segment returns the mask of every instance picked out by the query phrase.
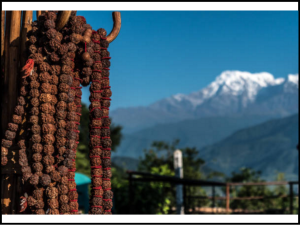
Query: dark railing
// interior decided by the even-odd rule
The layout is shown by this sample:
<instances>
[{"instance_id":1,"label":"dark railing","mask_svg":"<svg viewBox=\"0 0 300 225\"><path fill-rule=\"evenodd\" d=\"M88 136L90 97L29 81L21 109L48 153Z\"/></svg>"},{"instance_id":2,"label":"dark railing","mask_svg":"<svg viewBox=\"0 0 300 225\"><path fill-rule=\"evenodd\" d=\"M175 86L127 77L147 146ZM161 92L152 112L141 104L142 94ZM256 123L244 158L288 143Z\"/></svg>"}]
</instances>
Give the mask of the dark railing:
<instances>
[{"instance_id":1,"label":"dark railing","mask_svg":"<svg viewBox=\"0 0 300 225\"><path fill-rule=\"evenodd\" d=\"M298 197L298 193L296 196L294 193L294 185L298 185L298 181L283 181L263 182L259 182L237 183L208 181L204 180L185 179L181 179L177 177L159 175L143 172L131 171L127 171L129 183L129 199L133 199L134 187L133 182L158 182L167 183L175 185L179 184L183 185L183 202L186 214L205 213L269 213L265 210L259 210L231 209L230 206L231 202L236 201L244 201L259 200L264 201L270 199L288 199L289 203L288 212L286 208L272 210L277 213L288 213L293 214L294 210L294 199ZM230 195L230 189L234 187L241 186L279 186L289 186L289 195L258 196L232 197ZM211 187L211 196L195 196L187 194L187 186L202 187ZM211 207L207 208L201 210L201 203L198 202L205 200L211 200ZM225 196L216 196L216 188L225 188ZM216 208L217 201L225 202L225 205L221 204L224 208ZM175 212L175 209L171 210L171 211ZM299 206L297 209L299 210Z\"/></svg>"}]
</instances>

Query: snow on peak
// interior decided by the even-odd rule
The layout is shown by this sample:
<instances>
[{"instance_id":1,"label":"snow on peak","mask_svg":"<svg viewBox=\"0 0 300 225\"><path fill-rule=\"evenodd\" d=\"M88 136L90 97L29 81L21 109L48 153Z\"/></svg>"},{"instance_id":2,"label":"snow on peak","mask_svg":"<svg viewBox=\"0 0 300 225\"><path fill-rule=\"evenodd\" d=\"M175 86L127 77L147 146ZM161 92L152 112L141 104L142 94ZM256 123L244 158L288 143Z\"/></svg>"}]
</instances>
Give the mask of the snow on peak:
<instances>
[{"instance_id":1,"label":"snow on peak","mask_svg":"<svg viewBox=\"0 0 300 225\"><path fill-rule=\"evenodd\" d=\"M282 78L276 78L271 74L267 72L253 73L242 71L232 70L228 70L223 72L211 83L206 87L196 92L192 93L188 95L181 94L173 95L169 100L174 104L175 104L184 100L190 102L193 107L200 105L209 99L215 96L243 96L243 101L247 106L247 102L254 102L258 92L265 87L279 85L285 83L286 79ZM291 82L298 84L298 75L293 75L289 74L287 80Z\"/></svg>"}]
</instances>

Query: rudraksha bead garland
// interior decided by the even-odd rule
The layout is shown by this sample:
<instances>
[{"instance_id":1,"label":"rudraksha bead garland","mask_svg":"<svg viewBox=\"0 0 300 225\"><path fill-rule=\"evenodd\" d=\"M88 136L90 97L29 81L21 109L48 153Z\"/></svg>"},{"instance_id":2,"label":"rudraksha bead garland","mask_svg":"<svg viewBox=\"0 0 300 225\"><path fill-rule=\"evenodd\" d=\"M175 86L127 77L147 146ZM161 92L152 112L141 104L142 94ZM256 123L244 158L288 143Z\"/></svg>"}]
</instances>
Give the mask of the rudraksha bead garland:
<instances>
[{"instance_id":1,"label":"rudraksha bead garland","mask_svg":"<svg viewBox=\"0 0 300 225\"><path fill-rule=\"evenodd\" d=\"M92 182L92 194L90 198L90 214L111 214L112 202L112 196L110 180L110 151L111 145L109 144L110 136L109 128L110 124L108 113L108 106L101 106L101 100L110 100L110 99L105 90L109 88L108 80L103 78L103 71L108 69L109 63L105 62L106 67L103 67L103 61L109 60L109 56L101 57L101 50L107 51L108 44L106 40L106 31L100 28L97 32L93 30L92 36L92 40L94 43L93 50L94 48L93 60L94 58L93 71L91 78L90 97L91 104L90 109L90 155ZM102 81L106 80L106 82Z\"/></svg>"},{"instance_id":2,"label":"rudraksha bead garland","mask_svg":"<svg viewBox=\"0 0 300 225\"><path fill-rule=\"evenodd\" d=\"M32 29L28 34L29 40L27 44L29 56L25 67L20 94L12 121L9 125L1 144L1 164L6 166L8 150L12 144L26 111L28 116L29 132L23 132L18 143L20 156L19 163L22 167L23 181L32 186L27 202L32 213L39 214L78 214L78 195L75 182L76 158L76 150L79 143L79 127L81 112L81 84L86 87L92 81L90 89L91 93L90 118L90 158L92 169L92 182L93 188L92 192L90 214L111 214L112 202L110 160L110 151L111 145L108 113L111 93L109 85L109 53L107 49L106 32L103 28L93 32L91 27L83 17L72 14L68 23L60 32L55 29L56 13L49 11L39 16L38 21L32 22ZM28 155L32 152L31 161L28 161ZM26 135L30 137L28 144ZM33 151L26 152L27 148Z\"/></svg>"}]
</instances>

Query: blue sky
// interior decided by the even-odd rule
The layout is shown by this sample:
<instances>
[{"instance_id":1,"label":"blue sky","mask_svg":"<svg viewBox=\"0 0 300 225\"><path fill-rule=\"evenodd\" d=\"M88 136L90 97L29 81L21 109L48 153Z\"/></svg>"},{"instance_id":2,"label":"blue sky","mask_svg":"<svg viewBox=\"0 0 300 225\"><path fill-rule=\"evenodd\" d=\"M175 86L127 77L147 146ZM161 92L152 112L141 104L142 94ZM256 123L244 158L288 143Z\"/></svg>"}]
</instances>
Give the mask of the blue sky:
<instances>
[{"instance_id":1,"label":"blue sky","mask_svg":"<svg viewBox=\"0 0 300 225\"><path fill-rule=\"evenodd\" d=\"M148 105L160 99L179 93L187 94L202 88L211 82L224 70L237 70L253 72L260 72L264 71L272 73L276 77L284 77L288 74L298 73L298 11L292 11L170 11L122 11L122 27L119 36L109 47L111 54L111 85L113 94L111 109L115 109L119 107L138 106ZM82 15L95 30L103 26L109 33L113 24L110 11L78 11L76 15ZM88 97L88 88L83 88L83 101L89 104Z\"/></svg>"}]
</instances>

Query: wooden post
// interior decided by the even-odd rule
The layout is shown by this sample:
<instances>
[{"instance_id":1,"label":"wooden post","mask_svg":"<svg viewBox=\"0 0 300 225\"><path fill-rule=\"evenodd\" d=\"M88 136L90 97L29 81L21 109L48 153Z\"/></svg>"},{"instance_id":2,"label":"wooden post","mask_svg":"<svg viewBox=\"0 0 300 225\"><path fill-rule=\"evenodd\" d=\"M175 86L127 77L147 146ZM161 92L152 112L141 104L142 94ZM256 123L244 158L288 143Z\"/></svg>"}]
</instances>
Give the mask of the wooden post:
<instances>
[{"instance_id":1,"label":"wooden post","mask_svg":"<svg viewBox=\"0 0 300 225\"><path fill-rule=\"evenodd\" d=\"M133 190L132 179L132 175L133 174L129 173L129 213L132 214L133 214L133 203L132 205L133 197L133 192L132 188Z\"/></svg>"},{"instance_id":2,"label":"wooden post","mask_svg":"<svg viewBox=\"0 0 300 225\"><path fill-rule=\"evenodd\" d=\"M25 64L27 59L26 48L26 41L28 40L27 33L32 29L31 22L32 24L33 11L23 11L22 27L21 31L21 35L20 52L20 57L21 55L20 64L21 69Z\"/></svg>"},{"instance_id":3,"label":"wooden post","mask_svg":"<svg viewBox=\"0 0 300 225\"><path fill-rule=\"evenodd\" d=\"M214 213L215 205L215 186L212 186L212 203L213 211Z\"/></svg>"},{"instance_id":4,"label":"wooden post","mask_svg":"<svg viewBox=\"0 0 300 225\"><path fill-rule=\"evenodd\" d=\"M227 182L226 184L226 213L229 213L230 205L230 186Z\"/></svg>"},{"instance_id":5,"label":"wooden post","mask_svg":"<svg viewBox=\"0 0 300 225\"><path fill-rule=\"evenodd\" d=\"M1 22L1 64L2 68L4 64L3 65L4 59L3 55L4 53L4 47L5 31L5 11L2 11Z\"/></svg>"}]
</instances>

